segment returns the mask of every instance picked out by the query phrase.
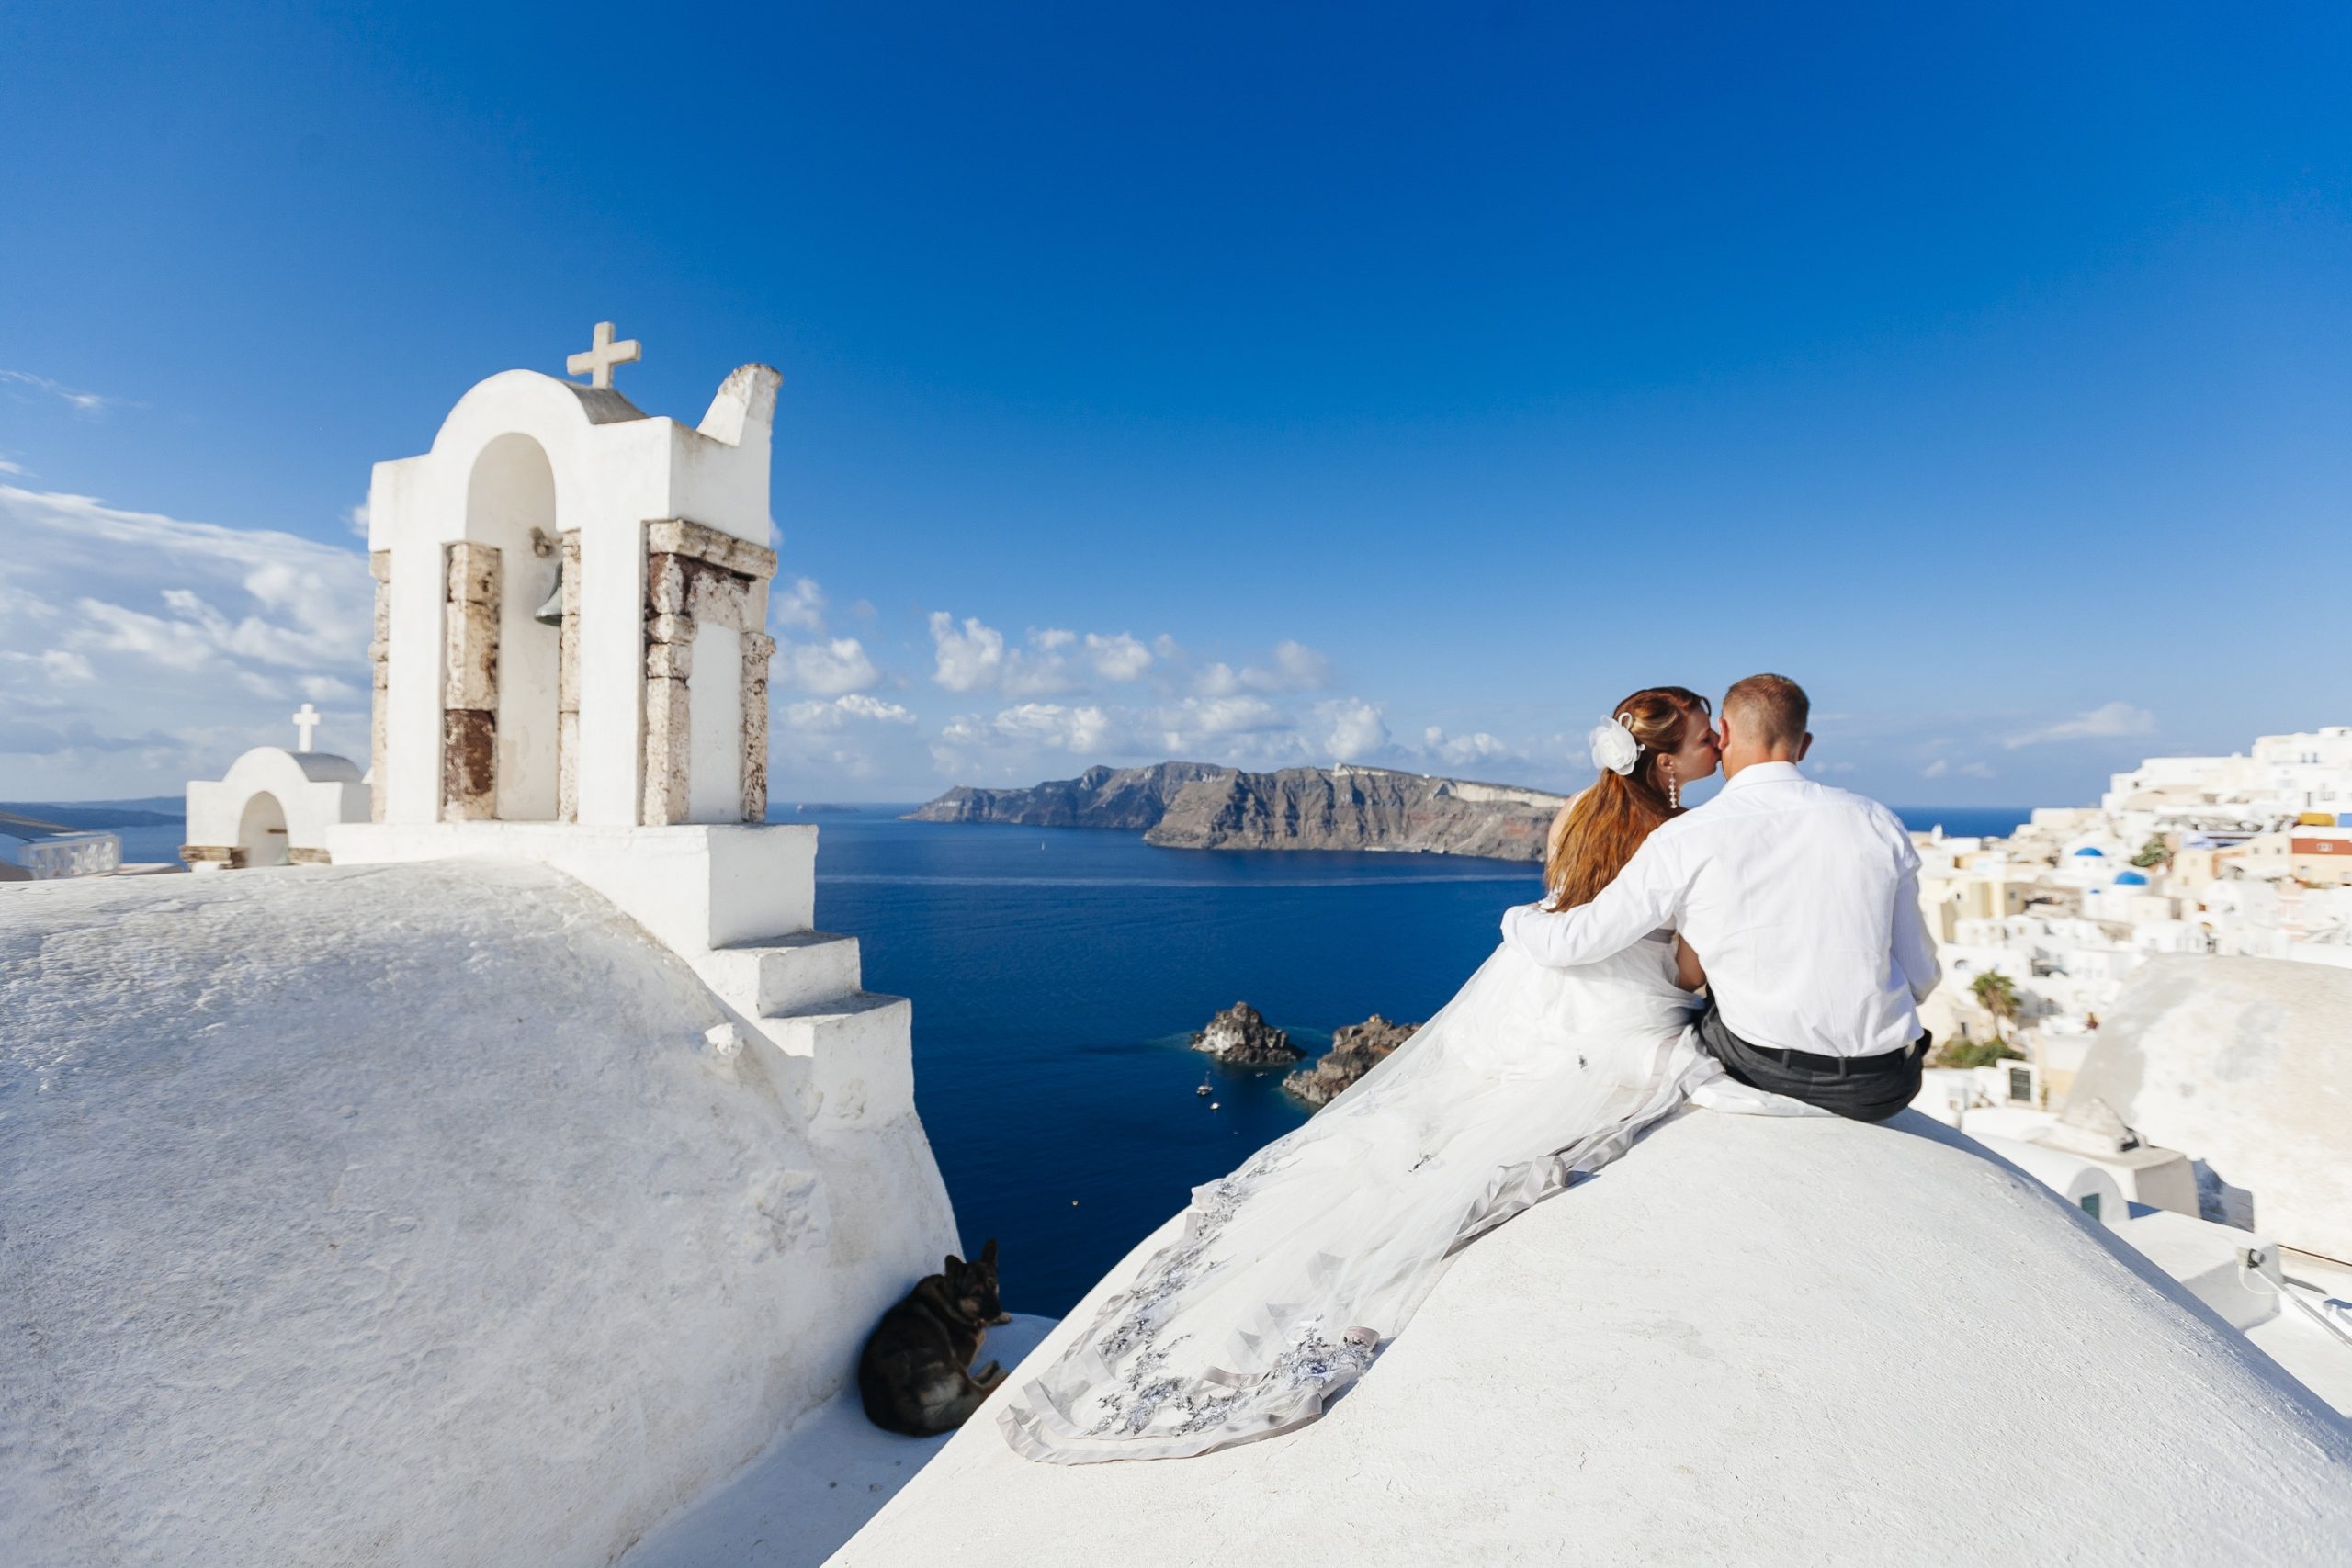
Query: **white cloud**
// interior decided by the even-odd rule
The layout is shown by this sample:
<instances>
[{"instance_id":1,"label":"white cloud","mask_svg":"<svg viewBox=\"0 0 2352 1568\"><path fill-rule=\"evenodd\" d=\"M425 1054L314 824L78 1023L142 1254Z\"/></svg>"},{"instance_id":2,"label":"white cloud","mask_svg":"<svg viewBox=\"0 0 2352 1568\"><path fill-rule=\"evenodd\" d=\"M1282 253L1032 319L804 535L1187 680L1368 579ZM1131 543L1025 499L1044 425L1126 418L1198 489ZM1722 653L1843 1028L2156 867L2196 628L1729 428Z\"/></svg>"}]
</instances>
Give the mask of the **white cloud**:
<instances>
[{"instance_id":1,"label":"white cloud","mask_svg":"<svg viewBox=\"0 0 2352 1568\"><path fill-rule=\"evenodd\" d=\"M1323 689L1330 683L1329 660L1317 651L1299 642L1287 639L1277 644L1263 661L1248 663L1238 669L1225 661L1214 661L1202 668L1193 681L1193 691L1199 695L1211 698L1243 690L1269 693L1299 692Z\"/></svg>"},{"instance_id":2,"label":"white cloud","mask_svg":"<svg viewBox=\"0 0 2352 1568\"><path fill-rule=\"evenodd\" d=\"M830 701L811 700L789 704L780 713L789 728L805 731L833 732L853 722L863 721L910 726L917 720L914 713L904 705L854 692Z\"/></svg>"},{"instance_id":3,"label":"white cloud","mask_svg":"<svg viewBox=\"0 0 2352 1568\"><path fill-rule=\"evenodd\" d=\"M1276 645L1267 667L1243 669L1240 679L1244 684L1264 691L1305 690L1319 689L1329 682L1329 661L1323 654L1295 640L1285 640Z\"/></svg>"},{"instance_id":4,"label":"white cloud","mask_svg":"<svg viewBox=\"0 0 2352 1568\"><path fill-rule=\"evenodd\" d=\"M1031 628L1023 646L1010 647L1003 633L975 617L957 618L944 611L931 614L928 624L934 647L934 682L944 689L960 693L994 689L1008 697L1048 696L1080 690L1093 679L1120 683L1138 677L1152 662L1152 653L1130 635L1085 634L1057 627Z\"/></svg>"},{"instance_id":5,"label":"white cloud","mask_svg":"<svg viewBox=\"0 0 2352 1568\"><path fill-rule=\"evenodd\" d=\"M83 655L64 649L47 649L36 653L0 649L0 664L13 664L36 668L46 681L56 683L72 683L94 681L96 677L93 668Z\"/></svg>"},{"instance_id":6,"label":"white cloud","mask_svg":"<svg viewBox=\"0 0 2352 1568\"><path fill-rule=\"evenodd\" d=\"M1384 747L1390 738L1380 706L1354 699L1318 704L1314 711L1324 738L1324 750L1329 761L1340 761L1357 760Z\"/></svg>"},{"instance_id":7,"label":"white cloud","mask_svg":"<svg viewBox=\"0 0 2352 1568\"><path fill-rule=\"evenodd\" d=\"M2008 737L2003 743L2012 749L2030 745L2069 740L2120 738L2151 734L2156 728L2153 713L2121 701L2114 701L2070 718Z\"/></svg>"},{"instance_id":8,"label":"white cloud","mask_svg":"<svg viewBox=\"0 0 2352 1568\"><path fill-rule=\"evenodd\" d=\"M112 507L94 498L0 484L0 531L14 547L0 555L0 750L39 760L5 765L20 791L62 796L177 789L188 777L209 776L247 746L281 737L289 693L299 689L332 710L330 733L364 745L373 588L363 552L274 531L235 528Z\"/></svg>"},{"instance_id":9,"label":"white cloud","mask_svg":"<svg viewBox=\"0 0 2352 1568\"><path fill-rule=\"evenodd\" d=\"M21 464L6 459L0 459L0 474L14 476L23 476L27 471Z\"/></svg>"},{"instance_id":10,"label":"white cloud","mask_svg":"<svg viewBox=\"0 0 2352 1568\"><path fill-rule=\"evenodd\" d=\"M1004 640L1001 633L973 617L967 618L958 631L954 615L943 611L929 615L929 629L934 644L935 658L934 681L943 687L953 692L970 692L991 684L1000 677L1004 660Z\"/></svg>"},{"instance_id":11,"label":"white cloud","mask_svg":"<svg viewBox=\"0 0 2352 1568\"><path fill-rule=\"evenodd\" d=\"M368 537L370 525L370 510L368 504L363 502L350 506L346 511L344 517L346 531L355 536L364 539Z\"/></svg>"},{"instance_id":12,"label":"white cloud","mask_svg":"<svg viewBox=\"0 0 2352 1568\"><path fill-rule=\"evenodd\" d=\"M1464 766L1515 756L1513 749L1487 732L1478 731L1469 735L1448 737L1441 727L1428 727L1423 733L1423 749L1435 758L1452 766Z\"/></svg>"},{"instance_id":13,"label":"white cloud","mask_svg":"<svg viewBox=\"0 0 2352 1568\"><path fill-rule=\"evenodd\" d=\"M95 417L119 407L138 406L118 398L70 389L46 377L14 369L0 369L0 382L30 389L62 400L77 412Z\"/></svg>"},{"instance_id":14,"label":"white cloud","mask_svg":"<svg viewBox=\"0 0 2352 1568\"><path fill-rule=\"evenodd\" d=\"M1928 779L1937 779L1944 776L1951 770L1948 760L1938 757L1920 771L1920 777Z\"/></svg>"},{"instance_id":15,"label":"white cloud","mask_svg":"<svg viewBox=\"0 0 2352 1568\"><path fill-rule=\"evenodd\" d=\"M1085 637L1085 644L1096 672L1103 680L1115 682L1131 682L1140 677L1152 662L1152 652L1132 636L1123 632L1114 637L1090 633Z\"/></svg>"},{"instance_id":16,"label":"white cloud","mask_svg":"<svg viewBox=\"0 0 2352 1568\"><path fill-rule=\"evenodd\" d=\"M856 637L840 637L809 644L779 643L775 658L779 681L784 685L827 698L870 688L881 680L880 673Z\"/></svg>"},{"instance_id":17,"label":"white cloud","mask_svg":"<svg viewBox=\"0 0 2352 1568\"><path fill-rule=\"evenodd\" d=\"M1111 730L1112 716L1101 706L1025 703L1003 709L992 716L957 715L944 727L933 750L934 763L942 773L953 773L972 769L983 755L994 754L1000 766L1023 766L1026 755L1044 750L1070 753L1091 753L1101 748Z\"/></svg>"},{"instance_id":18,"label":"white cloud","mask_svg":"<svg viewBox=\"0 0 2352 1568\"><path fill-rule=\"evenodd\" d=\"M825 628L824 613L828 602L820 585L813 579L803 576L775 586L771 595L769 615L770 623L776 627L815 635L822 633Z\"/></svg>"},{"instance_id":19,"label":"white cloud","mask_svg":"<svg viewBox=\"0 0 2352 1568\"><path fill-rule=\"evenodd\" d=\"M1981 761L1972 761L1962 765L1959 771L1962 775L1982 779L1989 779L1996 776L1995 771L1987 764Z\"/></svg>"}]
</instances>

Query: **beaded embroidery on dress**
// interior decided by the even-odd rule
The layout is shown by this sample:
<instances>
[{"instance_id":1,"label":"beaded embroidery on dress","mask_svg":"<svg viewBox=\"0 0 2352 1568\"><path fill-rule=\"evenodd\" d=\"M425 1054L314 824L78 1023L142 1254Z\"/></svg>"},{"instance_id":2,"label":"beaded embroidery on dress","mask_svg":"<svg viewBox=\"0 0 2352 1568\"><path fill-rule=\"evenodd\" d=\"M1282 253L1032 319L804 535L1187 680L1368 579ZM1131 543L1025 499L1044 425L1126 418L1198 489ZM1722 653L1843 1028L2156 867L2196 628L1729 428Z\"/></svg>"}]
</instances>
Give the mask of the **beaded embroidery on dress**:
<instances>
[{"instance_id":1,"label":"beaded embroidery on dress","mask_svg":"<svg viewBox=\"0 0 2352 1568\"><path fill-rule=\"evenodd\" d=\"M1058 1463L1189 1456L1287 1431L1315 1419L1405 1327L1456 1248L1612 1160L1720 1069L1698 1050L1689 1025L1697 1002L1675 986L1671 935L1661 933L1610 959L1571 970L1542 968L1506 945L1411 1039L1316 1116L1223 1178L1196 1189L1174 1237L1148 1256L1058 1358L1022 1388L998 1418L1009 1443L1026 1458Z\"/></svg>"}]
</instances>

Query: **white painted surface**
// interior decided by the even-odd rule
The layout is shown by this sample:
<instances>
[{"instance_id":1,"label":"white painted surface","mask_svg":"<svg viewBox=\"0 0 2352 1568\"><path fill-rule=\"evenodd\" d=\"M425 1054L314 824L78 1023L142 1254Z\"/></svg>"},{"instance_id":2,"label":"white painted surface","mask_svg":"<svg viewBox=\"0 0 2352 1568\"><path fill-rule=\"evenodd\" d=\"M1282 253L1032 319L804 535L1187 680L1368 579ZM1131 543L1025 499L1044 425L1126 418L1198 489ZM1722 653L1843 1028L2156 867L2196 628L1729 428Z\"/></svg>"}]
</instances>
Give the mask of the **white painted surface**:
<instances>
[{"instance_id":1,"label":"white painted surface","mask_svg":"<svg viewBox=\"0 0 2352 1568\"><path fill-rule=\"evenodd\" d=\"M692 676L689 682L688 809L693 822L736 822L741 820L742 738L742 647L741 631L707 619L698 623L692 644Z\"/></svg>"},{"instance_id":2,"label":"white painted surface","mask_svg":"<svg viewBox=\"0 0 2352 1568\"><path fill-rule=\"evenodd\" d=\"M2273 1286L2277 1285L2277 1247L2266 1238L2225 1225L2161 1210L2142 1207L2116 1226L2124 1240L2230 1325L2243 1332L2276 1315L2281 1308L2278 1292L2248 1279L2240 1262L2245 1249L2258 1249Z\"/></svg>"},{"instance_id":3,"label":"white painted surface","mask_svg":"<svg viewBox=\"0 0 2352 1568\"><path fill-rule=\"evenodd\" d=\"M322 752L298 752L277 747L260 747L242 754L220 781L192 781L187 788L187 844L222 847L274 842L281 852L266 860L249 857L248 865L282 863L287 849L325 850L331 829L345 822L365 822L369 813L369 791L359 768L347 758ZM273 840L259 839L255 829L273 821L286 830ZM254 804L266 795L268 803L256 818Z\"/></svg>"},{"instance_id":4,"label":"white painted surface","mask_svg":"<svg viewBox=\"0 0 2352 1568\"><path fill-rule=\"evenodd\" d=\"M2102 1099L2147 1139L2201 1161L2227 1183L2252 1194L2252 1224L2288 1247L2352 1262L2352 971L2269 959L2158 956L2136 972L2106 1022L2071 1092L2075 1102Z\"/></svg>"},{"instance_id":5,"label":"white painted surface","mask_svg":"<svg viewBox=\"0 0 2352 1568\"><path fill-rule=\"evenodd\" d=\"M2345 1416L2352 1418L2352 1348L2309 1314L2283 1303L2280 1312L2245 1331L2250 1340ZM2280 1259L2286 1287L2335 1327L2352 1334L2352 1269L2312 1255L2285 1251Z\"/></svg>"},{"instance_id":6,"label":"white painted surface","mask_svg":"<svg viewBox=\"0 0 2352 1568\"><path fill-rule=\"evenodd\" d=\"M97 830L57 834L49 838L28 841L19 849L16 866L25 874L18 880L66 879L115 874L122 868L120 835L110 831Z\"/></svg>"},{"instance_id":7,"label":"white painted surface","mask_svg":"<svg viewBox=\"0 0 2352 1568\"><path fill-rule=\"evenodd\" d=\"M0 1562L600 1564L767 1446L778 1428L836 1392L875 1317L956 1243L944 1196L914 1118L816 1133L764 1069L763 1049L722 1058L705 1038L728 1014L687 968L602 900L560 874L530 865L466 863L19 886L0 902Z\"/></svg>"},{"instance_id":8,"label":"white painted surface","mask_svg":"<svg viewBox=\"0 0 2352 1568\"><path fill-rule=\"evenodd\" d=\"M818 829L803 825L688 825L662 828L599 828L530 823L378 824L360 822L339 827L328 836L337 864L398 863L455 858L514 859L550 865L575 876L608 898L689 963L711 950L806 931L813 924L813 871Z\"/></svg>"},{"instance_id":9,"label":"white painted surface","mask_svg":"<svg viewBox=\"0 0 2352 1568\"><path fill-rule=\"evenodd\" d=\"M854 1384L800 1420L750 1463L668 1519L622 1559L620 1568L813 1568L821 1563L915 1475L947 1442L947 1438L912 1438L883 1431L867 1421ZM1018 1314L1012 1323L989 1331L979 1357L1012 1364L1032 1350L1054 1325L1052 1319Z\"/></svg>"},{"instance_id":10,"label":"white painted surface","mask_svg":"<svg viewBox=\"0 0 2352 1568\"><path fill-rule=\"evenodd\" d=\"M558 816L557 718L560 631L533 618L555 585L559 562L554 551L558 528L555 478L546 448L527 434L511 434L492 440L477 457L467 482L464 537L499 549L501 586L497 672L496 816L504 820L549 821ZM422 553L394 559L395 574L424 564Z\"/></svg>"},{"instance_id":11,"label":"white painted surface","mask_svg":"<svg viewBox=\"0 0 2352 1568\"><path fill-rule=\"evenodd\" d=\"M2120 1227L2128 1217L2128 1201L2119 1182L2109 1172L2089 1160L2052 1150L2030 1141L2007 1138L1970 1129L1970 1134L1979 1144L2047 1186L2067 1202L2092 1213L2092 1217L2109 1228Z\"/></svg>"},{"instance_id":12,"label":"white painted surface","mask_svg":"<svg viewBox=\"0 0 2352 1568\"><path fill-rule=\"evenodd\" d=\"M1289 1436L1186 1461L1064 1467L1030 1464L1010 1451L984 1412L833 1561L842 1568L1134 1563L1334 1565L1589 1562L2169 1565L2339 1563L2352 1530L2352 1429L2106 1230L1922 1116L1871 1128L1838 1120L1690 1115L1664 1128L1598 1179L1519 1218L1461 1254L1408 1332L1325 1419ZM1953 1476L1954 1455L2005 1455L1996 1484ZM1049 1355L1095 1313L1103 1286L1037 1352Z\"/></svg>"}]
</instances>

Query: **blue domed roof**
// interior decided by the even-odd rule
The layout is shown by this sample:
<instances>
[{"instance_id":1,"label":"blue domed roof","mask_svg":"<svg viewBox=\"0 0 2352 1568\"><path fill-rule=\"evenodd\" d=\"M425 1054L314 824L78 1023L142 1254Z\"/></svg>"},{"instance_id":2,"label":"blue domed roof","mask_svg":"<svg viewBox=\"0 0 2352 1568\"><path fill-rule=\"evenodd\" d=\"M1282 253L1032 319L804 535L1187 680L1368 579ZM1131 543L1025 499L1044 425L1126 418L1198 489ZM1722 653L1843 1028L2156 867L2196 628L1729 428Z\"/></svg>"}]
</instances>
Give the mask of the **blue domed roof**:
<instances>
[{"instance_id":1,"label":"blue domed roof","mask_svg":"<svg viewBox=\"0 0 2352 1568\"><path fill-rule=\"evenodd\" d=\"M2075 857L2094 857L2104 858L2104 852L2096 847L2086 845L2073 852Z\"/></svg>"},{"instance_id":2,"label":"blue domed roof","mask_svg":"<svg viewBox=\"0 0 2352 1568\"><path fill-rule=\"evenodd\" d=\"M2149 885L2148 878L2135 871L2124 871L2114 879L2115 885L2130 886L2144 886Z\"/></svg>"}]
</instances>

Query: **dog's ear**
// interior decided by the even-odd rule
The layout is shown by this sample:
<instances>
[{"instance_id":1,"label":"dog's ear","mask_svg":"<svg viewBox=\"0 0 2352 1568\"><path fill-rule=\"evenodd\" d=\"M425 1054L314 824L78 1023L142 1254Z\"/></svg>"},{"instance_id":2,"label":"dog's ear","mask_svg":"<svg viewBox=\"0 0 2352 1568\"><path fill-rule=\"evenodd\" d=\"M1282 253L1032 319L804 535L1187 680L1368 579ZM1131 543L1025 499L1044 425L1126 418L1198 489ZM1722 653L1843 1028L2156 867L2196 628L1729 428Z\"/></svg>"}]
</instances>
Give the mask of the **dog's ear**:
<instances>
[{"instance_id":1,"label":"dog's ear","mask_svg":"<svg viewBox=\"0 0 2352 1568\"><path fill-rule=\"evenodd\" d=\"M959 1271L964 1266L963 1260L954 1254L948 1254L944 1259L943 1273L952 1277Z\"/></svg>"},{"instance_id":2,"label":"dog's ear","mask_svg":"<svg viewBox=\"0 0 2352 1568\"><path fill-rule=\"evenodd\" d=\"M985 1244L978 1259L981 1264L991 1268L995 1266L998 1254L998 1244L996 1238L989 1238Z\"/></svg>"}]
</instances>

